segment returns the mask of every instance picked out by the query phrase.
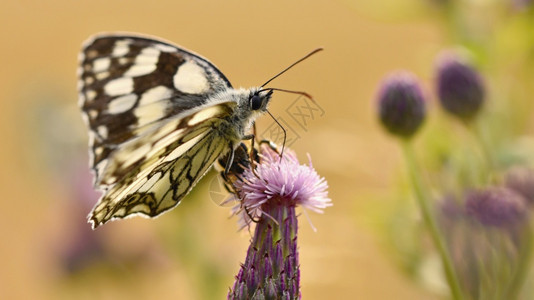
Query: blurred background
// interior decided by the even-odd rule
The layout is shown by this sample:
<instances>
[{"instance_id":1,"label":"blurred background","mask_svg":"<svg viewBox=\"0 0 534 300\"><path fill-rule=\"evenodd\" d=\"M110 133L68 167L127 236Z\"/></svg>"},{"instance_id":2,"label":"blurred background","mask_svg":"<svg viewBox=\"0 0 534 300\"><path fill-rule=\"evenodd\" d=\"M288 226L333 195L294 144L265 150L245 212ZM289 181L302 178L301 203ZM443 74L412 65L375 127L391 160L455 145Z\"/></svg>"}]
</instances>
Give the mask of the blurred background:
<instances>
[{"instance_id":1,"label":"blurred background","mask_svg":"<svg viewBox=\"0 0 534 300\"><path fill-rule=\"evenodd\" d=\"M250 232L238 230L236 218L229 218L231 209L218 204L223 197L213 170L178 207L154 220L136 218L109 223L93 232L85 219L99 196L92 188L92 176L88 168L87 133L77 105L77 56L83 41L95 33L119 31L142 33L164 38L210 59L229 79L235 87L257 86L314 48L321 46L326 49L272 82L270 86L305 91L313 95L319 105L311 107L306 101L289 94L276 93L269 109L289 131L290 144L304 163L308 152L318 173L327 179L334 206L325 210L325 215L309 214L316 233L305 217L301 218L299 234L302 294L304 299L439 299L447 292L439 271L429 268L408 271L393 240L404 233L399 226L392 237L390 228L392 218L413 220L413 214L397 214L399 207L412 206L399 145L381 129L376 116L375 96L380 80L392 70L407 69L419 76L430 101L428 121L416 141L416 149L432 164L432 151L451 141L461 144L462 130L441 113L433 96L435 56L443 49L460 48L468 52L488 83L489 104L486 109L510 141L529 143L534 130L532 95L534 91L534 16L530 1L496 0L270 1L51 1L0 1L0 62L1 196L0 225L1 246L0 299L223 299L246 254ZM258 123L258 130L265 138L278 139L272 120L264 116Z\"/></svg>"}]
</instances>

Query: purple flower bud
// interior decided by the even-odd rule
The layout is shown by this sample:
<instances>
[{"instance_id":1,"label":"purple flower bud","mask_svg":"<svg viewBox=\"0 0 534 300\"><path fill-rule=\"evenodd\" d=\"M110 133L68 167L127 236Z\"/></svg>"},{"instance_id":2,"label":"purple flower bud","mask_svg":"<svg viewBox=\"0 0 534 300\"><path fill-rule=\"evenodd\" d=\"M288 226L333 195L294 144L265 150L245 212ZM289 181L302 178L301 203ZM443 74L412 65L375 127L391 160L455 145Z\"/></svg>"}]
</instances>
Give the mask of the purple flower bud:
<instances>
[{"instance_id":1,"label":"purple flower bud","mask_svg":"<svg viewBox=\"0 0 534 300\"><path fill-rule=\"evenodd\" d=\"M444 109L453 115L465 121L471 120L480 110L484 102L485 92L482 79L476 70L466 63L461 60L458 56L448 52L438 56L437 69L437 91L439 99Z\"/></svg>"},{"instance_id":2,"label":"purple flower bud","mask_svg":"<svg viewBox=\"0 0 534 300\"><path fill-rule=\"evenodd\" d=\"M512 228L524 221L528 214L524 197L512 190L502 187L489 187L485 189L473 191L466 196L466 213L483 225L488 226L506 228Z\"/></svg>"},{"instance_id":3,"label":"purple flower bud","mask_svg":"<svg viewBox=\"0 0 534 300\"><path fill-rule=\"evenodd\" d=\"M527 201L528 205L534 205L534 170L532 169L521 167L516 167L507 172L505 179L505 184L508 188L513 190L522 195Z\"/></svg>"},{"instance_id":4,"label":"purple flower bud","mask_svg":"<svg viewBox=\"0 0 534 300\"><path fill-rule=\"evenodd\" d=\"M425 100L417 78L409 72L401 71L390 75L385 78L382 83L378 95L378 103L379 117L382 124L390 133L406 138L411 137L419 128L423 122L426 114Z\"/></svg>"}]
</instances>

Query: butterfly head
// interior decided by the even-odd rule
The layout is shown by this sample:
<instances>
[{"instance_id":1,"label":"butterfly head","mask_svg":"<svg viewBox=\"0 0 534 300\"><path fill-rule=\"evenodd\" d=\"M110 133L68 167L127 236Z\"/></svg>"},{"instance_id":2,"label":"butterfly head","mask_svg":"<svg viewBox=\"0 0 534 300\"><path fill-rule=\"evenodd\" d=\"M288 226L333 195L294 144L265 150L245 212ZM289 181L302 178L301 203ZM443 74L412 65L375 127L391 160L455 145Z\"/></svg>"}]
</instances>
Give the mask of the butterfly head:
<instances>
[{"instance_id":1,"label":"butterfly head","mask_svg":"<svg viewBox=\"0 0 534 300\"><path fill-rule=\"evenodd\" d=\"M253 91L250 93L249 100L249 107L251 111L256 111L263 112L267 110L267 106L270 100L273 93L273 90L265 90L260 89Z\"/></svg>"}]
</instances>

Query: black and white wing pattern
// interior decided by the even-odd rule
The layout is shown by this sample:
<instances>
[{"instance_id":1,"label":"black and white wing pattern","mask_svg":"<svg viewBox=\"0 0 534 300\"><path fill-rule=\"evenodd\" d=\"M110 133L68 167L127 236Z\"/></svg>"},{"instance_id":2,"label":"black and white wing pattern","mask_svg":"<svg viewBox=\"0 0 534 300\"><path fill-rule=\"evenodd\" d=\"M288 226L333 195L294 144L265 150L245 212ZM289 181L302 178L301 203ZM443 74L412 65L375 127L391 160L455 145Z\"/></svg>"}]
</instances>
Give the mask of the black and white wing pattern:
<instances>
[{"instance_id":1,"label":"black and white wing pattern","mask_svg":"<svg viewBox=\"0 0 534 300\"><path fill-rule=\"evenodd\" d=\"M151 217L156 216L178 204L220 155L232 150L229 138L216 129L224 126L236 111L236 101L207 101L214 95L232 89L226 77L204 58L169 43L149 38L125 35L100 35L86 42L79 58L79 78L80 106L89 129L91 159L90 163L95 175L95 185L104 192L89 217L94 228L115 218L123 218L133 214L140 214Z\"/></svg>"}]
</instances>

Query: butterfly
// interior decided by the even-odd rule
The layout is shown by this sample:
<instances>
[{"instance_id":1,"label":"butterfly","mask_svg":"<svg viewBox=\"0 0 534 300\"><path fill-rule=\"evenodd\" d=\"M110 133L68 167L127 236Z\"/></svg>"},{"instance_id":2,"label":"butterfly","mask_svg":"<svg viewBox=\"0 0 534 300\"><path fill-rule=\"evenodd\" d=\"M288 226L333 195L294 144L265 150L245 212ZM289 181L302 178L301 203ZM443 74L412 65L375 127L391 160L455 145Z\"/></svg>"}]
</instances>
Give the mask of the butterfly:
<instances>
[{"instance_id":1,"label":"butterfly","mask_svg":"<svg viewBox=\"0 0 534 300\"><path fill-rule=\"evenodd\" d=\"M219 157L227 157L226 174L232 166L235 150L243 139L253 138L249 133L255 119L266 112L273 92L286 90L264 87L269 82L299 62L321 49L316 49L259 87L246 89L233 87L225 75L206 59L188 50L159 39L127 34L101 34L86 41L79 56L79 104L89 132L90 164L94 174L94 184L103 193L88 217L93 229L111 220L137 215L155 217L179 204Z\"/></svg>"}]
</instances>

